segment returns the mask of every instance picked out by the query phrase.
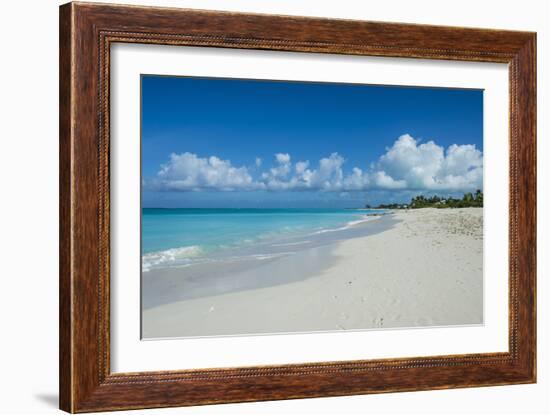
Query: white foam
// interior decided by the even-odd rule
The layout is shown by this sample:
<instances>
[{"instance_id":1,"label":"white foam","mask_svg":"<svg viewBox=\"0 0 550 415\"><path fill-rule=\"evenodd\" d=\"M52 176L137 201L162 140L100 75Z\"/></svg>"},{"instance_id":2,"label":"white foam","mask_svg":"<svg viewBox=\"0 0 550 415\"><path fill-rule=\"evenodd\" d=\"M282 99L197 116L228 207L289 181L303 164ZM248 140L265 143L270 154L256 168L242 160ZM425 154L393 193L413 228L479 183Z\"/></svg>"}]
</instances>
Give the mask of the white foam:
<instances>
[{"instance_id":1,"label":"white foam","mask_svg":"<svg viewBox=\"0 0 550 415\"><path fill-rule=\"evenodd\" d=\"M346 224L345 229L355 226L359 224L374 220L379 219L380 219L380 216L371 216L373 215L367 216L367 215L362 218L362 219L354 221L351 221Z\"/></svg>"},{"instance_id":2,"label":"white foam","mask_svg":"<svg viewBox=\"0 0 550 415\"><path fill-rule=\"evenodd\" d=\"M306 240L304 240L306 241L293 242L276 244L272 244L271 246L276 247L291 246L305 244L306 244L312 241Z\"/></svg>"},{"instance_id":3,"label":"white foam","mask_svg":"<svg viewBox=\"0 0 550 415\"><path fill-rule=\"evenodd\" d=\"M314 232L312 235L323 234L323 233L340 231L349 229L360 224L380 218L380 216L372 216L366 215L361 218L361 219L353 221L348 222L345 226L337 228L329 229L325 229Z\"/></svg>"},{"instance_id":4,"label":"white foam","mask_svg":"<svg viewBox=\"0 0 550 415\"><path fill-rule=\"evenodd\" d=\"M198 246L185 246L187 247L172 248L172 249L144 254L142 258L142 271L147 272L154 268L178 264L183 265L187 259L199 256L203 253L202 249Z\"/></svg>"}]
</instances>

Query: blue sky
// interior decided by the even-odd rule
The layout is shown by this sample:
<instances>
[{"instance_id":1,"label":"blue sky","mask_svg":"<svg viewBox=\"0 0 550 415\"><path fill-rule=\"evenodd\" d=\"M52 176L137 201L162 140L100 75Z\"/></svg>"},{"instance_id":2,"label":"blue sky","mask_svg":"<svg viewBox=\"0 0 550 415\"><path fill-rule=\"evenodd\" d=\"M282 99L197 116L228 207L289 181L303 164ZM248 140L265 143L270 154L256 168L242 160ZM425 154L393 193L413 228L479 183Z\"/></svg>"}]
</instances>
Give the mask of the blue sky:
<instances>
[{"instance_id":1,"label":"blue sky","mask_svg":"<svg viewBox=\"0 0 550 415\"><path fill-rule=\"evenodd\" d=\"M142 198L144 207L354 207L391 201L404 201L417 194L458 194L482 187L483 116L483 94L481 90L379 86L344 84L152 76L142 76Z\"/></svg>"}]
</instances>

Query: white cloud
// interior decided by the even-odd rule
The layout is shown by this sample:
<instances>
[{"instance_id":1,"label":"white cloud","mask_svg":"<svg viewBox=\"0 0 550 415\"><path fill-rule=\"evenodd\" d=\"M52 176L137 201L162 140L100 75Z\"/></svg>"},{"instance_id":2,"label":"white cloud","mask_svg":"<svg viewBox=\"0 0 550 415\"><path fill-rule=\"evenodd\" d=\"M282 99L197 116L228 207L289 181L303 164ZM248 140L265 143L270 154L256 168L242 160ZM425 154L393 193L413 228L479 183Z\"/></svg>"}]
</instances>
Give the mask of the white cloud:
<instances>
[{"instance_id":1,"label":"white cloud","mask_svg":"<svg viewBox=\"0 0 550 415\"><path fill-rule=\"evenodd\" d=\"M261 175L264 180L269 182L282 180L287 177L290 172L292 167L290 160L290 155L286 153L278 153L275 154L276 166L270 169L269 172L265 172Z\"/></svg>"},{"instance_id":2,"label":"white cloud","mask_svg":"<svg viewBox=\"0 0 550 415\"><path fill-rule=\"evenodd\" d=\"M257 188L257 184L249 173L247 167L233 167L230 161L221 159L215 156L211 156L207 158L201 158L194 154L186 152L181 154L171 154L169 162L163 165L154 180L150 183L152 187L167 190L183 191L209 189L228 190L246 189L251 190Z\"/></svg>"},{"instance_id":3,"label":"white cloud","mask_svg":"<svg viewBox=\"0 0 550 415\"><path fill-rule=\"evenodd\" d=\"M444 148L431 141L421 144L410 135L406 134L399 137L393 145L375 164L374 169L380 180L378 186L382 188L404 188L418 190L433 190L454 191L471 190L482 187L483 173L483 155L474 145L451 145L445 152ZM384 174L388 178L380 176L380 172Z\"/></svg>"},{"instance_id":4,"label":"white cloud","mask_svg":"<svg viewBox=\"0 0 550 415\"><path fill-rule=\"evenodd\" d=\"M346 190L353 191L359 191L367 189L369 186L371 181L368 175L363 172L360 168L354 167L351 174L350 174L343 179L343 186Z\"/></svg>"},{"instance_id":5,"label":"white cloud","mask_svg":"<svg viewBox=\"0 0 550 415\"><path fill-rule=\"evenodd\" d=\"M289 164L290 162L290 155L287 153L279 153L275 154L276 161L280 164Z\"/></svg>"},{"instance_id":6,"label":"white cloud","mask_svg":"<svg viewBox=\"0 0 550 415\"><path fill-rule=\"evenodd\" d=\"M398 189L403 189L407 188L407 184L405 180L396 180L391 177L384 172L386 171L377 171L371 174L371 180L373 184L373 187L376 187L380 189L387 189L391 190Z\"/></svg>"},{"instance_id":7,"label":"white cloud","mask_svg":"<svg viewBox=\"0 0 550 415\"><path fill-rule=\"evenodd\" d=\"M342 167L345 161L344 158L337 153L333 153L327 158L322 158L319 162L319 168L311 173L311 183L315 188L319 188L325 190L341 190L342 186L343 174Z\"/></svg>"},{"instance_id":8,"label":"white cloud","mask_svg":"<svg viewBox=\"0 0 550 415\"><path fill-rule=\"evenodd\" d=\"M309 166L309 161L300 161L296 163L295 168L297 174L303 174L305 171Z\"/></svg>"},{"instance_id":9,"label":"white cloud","mask_svg":"<svg viewBox=\"0 0 550 415\"><path fill-rule=\"evenodd\" d=\"M229 160L223 160L215 156L202 158L192 153L172 154L168 163L162 165L155 179L146 182L151 188L161 190L185 191L198 190L213 190L232 191L236 190L301 191L309 190L346 192L379 189L385 190L440 191L458 192L474 190L482 187L483 177L483 155L474 145L452 145L446 149L432 141L421 143L406 133L399 137L390 148L365 170L356 166L344 173L345 158L336 152L319 160L315 167L307 160L292 163L291 155L287 153L278 153L274 155L274 162L271 168L258 172L263 163L260 157L255 158L255 179L246 167L234 167Z\"/></svg>"}]
</instances>

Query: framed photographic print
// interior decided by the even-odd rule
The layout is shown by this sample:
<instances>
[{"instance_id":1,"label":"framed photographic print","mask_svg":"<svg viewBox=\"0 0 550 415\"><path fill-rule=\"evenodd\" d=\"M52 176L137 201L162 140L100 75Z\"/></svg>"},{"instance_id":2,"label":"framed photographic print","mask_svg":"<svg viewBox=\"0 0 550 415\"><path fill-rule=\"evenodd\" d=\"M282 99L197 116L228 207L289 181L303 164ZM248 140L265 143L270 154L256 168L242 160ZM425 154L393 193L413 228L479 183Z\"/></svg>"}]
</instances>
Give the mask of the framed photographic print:
<instances>
[{"instance_id":1,"label":"framed photographic print","mask_svg":"<svg viewBox=\"0 0 550 415\"><path fill-rule=\"evenodd\" d=\"M98 4L70 3L60 7L60 407L68 413L527 383L536 380L535 286L536 236L536 38L535 33Z\"/></svg>"}]
</instances>

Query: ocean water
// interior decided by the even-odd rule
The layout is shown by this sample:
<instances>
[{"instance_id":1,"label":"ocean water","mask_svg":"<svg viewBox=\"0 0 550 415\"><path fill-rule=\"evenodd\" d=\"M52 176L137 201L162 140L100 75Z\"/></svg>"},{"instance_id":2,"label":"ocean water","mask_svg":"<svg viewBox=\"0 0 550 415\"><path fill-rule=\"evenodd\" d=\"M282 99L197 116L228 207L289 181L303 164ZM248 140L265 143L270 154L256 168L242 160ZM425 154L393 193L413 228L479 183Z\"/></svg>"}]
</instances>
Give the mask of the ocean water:
<instances>
[{"instance_id":1,"label":"ocean water","mask_svg":"<svg viewBox=\"0 0 550 415\"><path fill-rule=\"evenodd\" d=\"M297 250L348 237L351 231L368 221L375 219L380 210L312 209L167 209L146 208L142 210L142 271L147 272L153 269L172 267L184 267L216 260L247 259L261 260L291 254Z\"/></svg>"}]
</instances>

